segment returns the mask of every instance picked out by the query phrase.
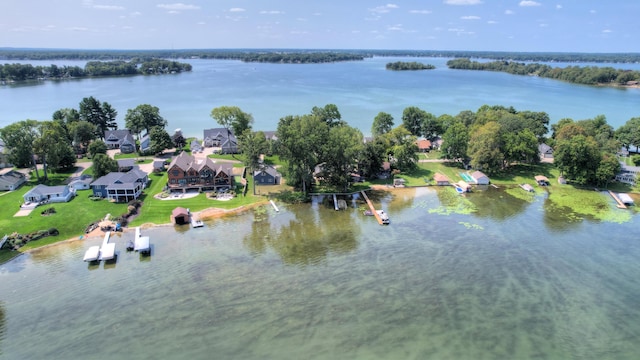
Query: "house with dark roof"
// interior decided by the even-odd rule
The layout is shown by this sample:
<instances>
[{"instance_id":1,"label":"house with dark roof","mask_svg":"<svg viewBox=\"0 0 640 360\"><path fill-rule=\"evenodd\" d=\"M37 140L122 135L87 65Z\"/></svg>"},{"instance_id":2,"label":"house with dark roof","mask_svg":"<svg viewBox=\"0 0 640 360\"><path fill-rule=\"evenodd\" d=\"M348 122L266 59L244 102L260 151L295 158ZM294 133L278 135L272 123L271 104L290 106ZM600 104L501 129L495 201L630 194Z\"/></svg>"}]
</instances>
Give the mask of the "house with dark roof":
<instances>
[{"instance_id":1,"label":"house with dark roof","mask_svg":"<svg viewBox=\"0 0 640 360\"><path fill-rule=\"evenodd\" d=\"M90 189L90 185L93 181L93 177L90 175L81 175L81 176L73 178L71 180L68 185L68 186L77 191L80 190L86 190Z\"/></svg>"},{"instance_id":2,"label":"house with dark roof","mask_svg":"<svg viewBox=\"0 0 640 360\"><path fill-rule=\"evenodd\" d=\"M149 182L148 174L137 167L127 172L113 172L105 175L92 182L90 186L93 191L94 196L106 198L119 202L126 202L137 199Z\"/></svg>"},{"instance_id":3,"label":"house with dark roof","mask_svg":"<svg viewBox=\"0 0 640 360\"><path fill-rule=\"evenodd\" d=\"M211 129L205 129L203 134L204 136L203 145L206 147L217 147L221 148L221 153L229 154L238 153L239 151L237 138L232 131L225 128L213 128Z\"/></svg>"},{"instance_id":4,"label":"house with dark roof","mask_svg":"<svg viewBox=\"0 0 640 360\"><path fill-rule=\"evenodd\" d=\"M153 167L153 172L161 172L165 170L165 161L161 160L154 160L152 165Z\"/></svg>"},{"instance_id":5,"label":"house with dark roof","mask_svg":"<svg viewBox=\"0 0 640 360\"><path fill-rule=\"evenodd\" d=\"M136 144L135 140L129 130L125 129L118 130L105 130L105 143L108 149L119 149L123 153L132 153L136 151Z\"/></svg>"},{"instance_id":6,"label":"house with dark roof","mask_svg":"<svg viewBox=\"0 0 640 360\"><path fill-rule=\"evenodd\" d=\"M172 222L177 225L181 225L188 224L190 220L190 210L182 207L176 207L172 212L171 216L170 217Z\"/></svg>"},{"instance_id":7,"label":"house with dark roof","mask_svg":"<svg viewBox=\"0 0 640 360\"><path fill-rule=\"evenodd\" d=\"M12 191L18 189L21 185L27 181L26 176L22 173L12 170L10 170L5 172L0 175L0 191Z\"/></svg>"},{"instance_id":8,"label":"house with dark roof","mask_svg":"<svg viewBox=\"0 0 640 360\"><path fill-rule=\"evenodd\" d=\"M64 185L56 186L48 186L43 184L39 184L30 190L25 194L23 196L25 203L37 203L60 202L67 202L73 198L75 194L74 190L68 186Z\"/></svg>"},{"instance_id":9,"label":"house with dark roof","mask_svg":"<svg viewBox=\"0 0 640 360\"><path fill-rule=\"evenodd\" d=\"M203 158L197 158L183 151L183 152L172 160L167 169L168 179L168 187L172 190L181 190L184 192L191 189L204 190L213 190L233 187L234 182L233 167L232 163L222 162L216 162L212 159L207 157Z\"/></svg>"},{"instance_id":10,"label":"house with dark roof","mask_svg":"<svg viewBox=\"0 0 640 360\"><path fill-rule=\"evenodd\" d=\"M254 181L256 185L275 185L279 184L280 179L281 175L276 169L270 166L265 166L258 170L254 171L253 178L254 176Z\"/></svg>"}]
</instances>

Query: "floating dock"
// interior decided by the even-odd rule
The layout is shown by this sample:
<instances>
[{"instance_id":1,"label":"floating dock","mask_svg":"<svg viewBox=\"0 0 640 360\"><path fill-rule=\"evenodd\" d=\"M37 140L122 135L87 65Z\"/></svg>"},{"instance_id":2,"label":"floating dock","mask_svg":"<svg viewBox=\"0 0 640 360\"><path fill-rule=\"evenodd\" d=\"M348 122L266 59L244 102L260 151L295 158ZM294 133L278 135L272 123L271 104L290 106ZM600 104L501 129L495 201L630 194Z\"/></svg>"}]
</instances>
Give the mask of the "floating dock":
<instances>
[{"instance_id":1,"label":"floating dock","mask_svg":"<svg viewBox=\"0 0 640 360\"><path fill-rule=\"evenodd\" d=\"M369 207L372 214L373 214L380 225L388 224L389 220L388 216L386 216L386 220L383 220L380 213L376 210L372 203L364 191L361 191L362 194Z\"/></svg>"},{"instance_id":2,"label":"floating dock","mask_svg":"<svg viewBox=\"0 0 640 360\"><path fill-rule=\"evenodd\" d=\"M110 232L106 232L102 245L99 252L100 253L99 258L99 260L104 261L106 261L111 260L115 258L115 243L109 243L110 237Z\"/></svg>"},{"instance_id":3,"label":"floating dock","mask_svg":"<svg viewBox=\"0 0 640 360\"><path fill-rule=\"evenodd\" d=\"M333 195L334 207L336 211L340 210L338 204L338 202L336 194L334 193Z\"/></svg>"},{"instance_id":4,"label":"floating dock","mask_svg":"<svg viewBox=\"0 0 640 360\"><path fill-rule=\"evenodd\" d=\"M610 190L609 189L609 193L617 203L617 207L622 209L626 209L627 207L624 203L618 196L618 195L613 192Z\"/></svg>"},{"instance_id":5,"label":"floating dock","mask_svg":"<svg viewBox=\"0 0 640 360\"><path fill-rule=\"evenodd\" d=\"M84 257L83 256L83 261L87 262L91 262L98 261L100 253L100 246L93 246L86 250Z\"/></svg>"},{"instance_id":6,"label":"floating dock","mask_svg":"<svg viewBox=\"0 0 640 360\"><path fill-rule=\"evenodd\" d=\"M134 250L143 254L150 254L151 251L149 237L145 236L141 236L140 227L136 227L134 239Z\"/></svg>"},{"instance_id":7,"label":"floating dock","mask_svg":"<svg viewBox=\"0 0 640 360\"><path fill-rule=\"evenodd\" d=\"M270 200L270 202L276 212L279 212L279 210L274 201L272 200Z\"/></svg>"}]
</instances>

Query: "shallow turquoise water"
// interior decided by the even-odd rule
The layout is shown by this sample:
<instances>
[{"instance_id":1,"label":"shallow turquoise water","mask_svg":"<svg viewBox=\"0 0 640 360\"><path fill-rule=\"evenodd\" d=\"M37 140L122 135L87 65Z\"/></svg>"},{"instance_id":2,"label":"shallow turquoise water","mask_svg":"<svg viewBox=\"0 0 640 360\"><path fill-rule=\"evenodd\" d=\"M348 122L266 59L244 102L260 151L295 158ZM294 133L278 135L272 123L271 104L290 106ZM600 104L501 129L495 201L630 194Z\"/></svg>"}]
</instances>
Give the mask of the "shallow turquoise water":
<instances>
[{"instance_id":1,"label":"shallow turquoise water","mask_svg":"<svg viewBox=\"0 0 640 360\"><path fill-rule=\"evenodd\" d=\"M380 226L356 208L338 212L321 204L290 206L280 204L280 214L271 209L210 221L201 229L167 227L143 230L152 239L153 253L148 259L123 250L132 232L114 237L119 255L116 264L88 265L81 260L85 249L102 241L98 238L53 246L21 257L0 267L0 359L52 358L277 359L634 359L640 351L640 279L640 254L638 216L623 224L599 223L585 219L568 222L546 208L543 196L528 202L490 191L473 193L467 198L479 208L469 215L441 210L453 206L440 192L420 188L375 198L391 216L391 226Z\"/></svg>"}]
</instances>

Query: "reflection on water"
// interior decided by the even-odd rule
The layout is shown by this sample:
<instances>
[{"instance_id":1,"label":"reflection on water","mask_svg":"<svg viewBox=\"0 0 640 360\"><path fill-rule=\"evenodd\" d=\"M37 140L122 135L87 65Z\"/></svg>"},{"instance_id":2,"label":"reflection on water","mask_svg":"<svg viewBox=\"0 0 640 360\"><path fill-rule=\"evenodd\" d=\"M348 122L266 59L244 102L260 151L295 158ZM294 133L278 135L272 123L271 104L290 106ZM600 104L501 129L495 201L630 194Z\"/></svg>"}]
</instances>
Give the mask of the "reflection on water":
<instances>
[{"instance_id":1,"label":"reflection on water","mask_svg":"<svg viewBox=\"0 0 640 360\"><path fill-rule=\"evenodd\" d=\"M113 264L88 265L81 261L85 248L101 243L102 238L55 246L0 266L0 358L123 358L206 359L215 358L264 359L396 359L400 358L469 359L559 358L604 359L634 358L640 351L640 310L637 305L640 289L637 276L640 272L640 229L637 218L623 224L588 221L563 223L545 211L545 198L536 196L528 202L501 191L474 192L466 197L443 195L447 189L420 188L373 194L372 202L389 213L393 223L384 227L355 207L339 212L319 201L311 205L279 205L280 213L268 206L249 211L240 216L207 221L203 229L165 227L146 230L154 249L150 258L123 251L132 232L114 238L119 254Z\"/></svg>"}]
</instances>

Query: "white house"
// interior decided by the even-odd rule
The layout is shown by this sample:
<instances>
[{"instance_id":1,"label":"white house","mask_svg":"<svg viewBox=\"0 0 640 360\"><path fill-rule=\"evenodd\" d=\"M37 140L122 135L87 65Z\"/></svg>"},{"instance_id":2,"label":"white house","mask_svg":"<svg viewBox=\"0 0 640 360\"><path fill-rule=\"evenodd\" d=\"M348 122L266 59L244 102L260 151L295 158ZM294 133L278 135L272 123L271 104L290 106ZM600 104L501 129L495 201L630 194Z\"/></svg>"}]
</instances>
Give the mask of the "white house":
<instances>
[{"instance_id":1,"label":"white house","mask_svg":"<svg viewBox=\"0 0 640 360\"><path fill-rule=\"evenodd\" d=\"M75 191L68 186L63 185L59 186L50 186L39 184L24 195L23 196L25 203L57 202L67 202L71 200L75 194Z\"/></svg>"},{"instance_id":2,"label":"white house","mask_svg":"<svg viewBox=\"0 0 640 360\"><path fill-rule=\"evenodd\" d=\"M21 173L16 171L10 170L0 175L0 190L7 191L12 191L18 189L27 180L25 175Z\"/></svg>"}]
</instances>

